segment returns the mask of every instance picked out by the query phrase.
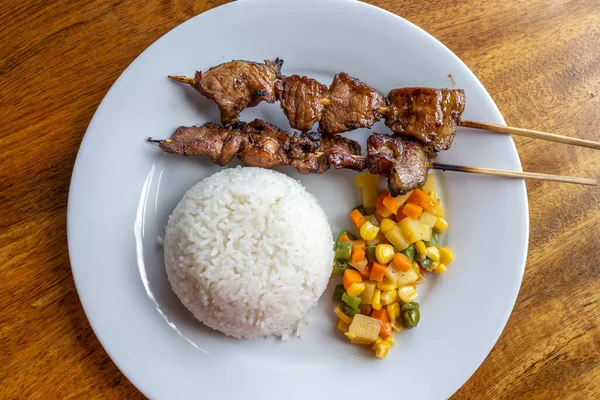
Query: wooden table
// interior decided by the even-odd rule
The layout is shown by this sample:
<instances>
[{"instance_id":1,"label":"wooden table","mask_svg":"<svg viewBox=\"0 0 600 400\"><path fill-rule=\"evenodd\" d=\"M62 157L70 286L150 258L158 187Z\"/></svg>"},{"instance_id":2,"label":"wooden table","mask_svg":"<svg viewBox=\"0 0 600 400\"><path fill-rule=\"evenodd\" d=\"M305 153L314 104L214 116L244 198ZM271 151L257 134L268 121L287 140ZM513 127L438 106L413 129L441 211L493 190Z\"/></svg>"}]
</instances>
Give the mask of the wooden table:
<instances>
[{"instance_id":1,"label":"wooden table","mask_svg":"<svg viewBox=\"0 0 600 400\"><path fill-rule=\"evenodd\" d=\"M139 398L143 397L115 367L92 332L77 297L69 265L66 235L66 209L71 170L84 132L101 99L118 76L137 55L167 31L199 13L225 2L217 0L41 1L25 0L0 4L0 270L0 398ZM471 379L454 395L455 399L538 398L591 398L600 395L600 188L548 183L527 182L531 220L530 249L524 280L514 311L497 345ZM497 103L508 124L600 141L600 8L597 1L537 0L506 0L495 2L476 0L432 0L426 1L378 0L373 3L418 24L448 46L475 72ZM534 140L516 138L524 170L600 178L600 152ZM436 375L445 373L433 368L432 385ZM508 250L498 243L498 252Z\"/></svg>"}]
</instances>

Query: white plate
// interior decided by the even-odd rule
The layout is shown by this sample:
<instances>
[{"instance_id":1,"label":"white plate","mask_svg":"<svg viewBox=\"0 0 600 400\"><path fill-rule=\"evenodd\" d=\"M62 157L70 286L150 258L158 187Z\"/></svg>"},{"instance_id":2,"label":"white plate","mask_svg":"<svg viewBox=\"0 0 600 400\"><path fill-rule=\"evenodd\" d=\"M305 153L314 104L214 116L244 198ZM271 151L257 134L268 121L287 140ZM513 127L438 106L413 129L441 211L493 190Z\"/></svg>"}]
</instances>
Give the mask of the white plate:
<instances>
[{"instance_id":1,"label":"white plate","mask_svg":"<svg viewBox=\"0 0 600 400\"><path fill-rule=\"evenodd\" d=\"M440 172L450 227L445 239L457 257L446 275L428 277L419 297L423 317L417 329L401 331L388 358L380 361L360 347L352 346L336 332L329 291L310 314L311 323L304 337L283 342L272 339L235 340L213 332L193 320L171 291L166 280L161 249L157 242L168 216L186 189L218 168L205 159L187 159L166 155L144 139L168 137L177 126L219 120L216 106L188 87L168 80L167 74L189 74L232 59L260 60L282 56L284 74L298 73L313 76L328 84L334 74L342 70L361 79L384 94L394 87L412 86L449 87L454 83L467 91L466 119L503 123L501 115L485 89L463 63L433 37L399 17L363 3L346 1L270 1L256 0L231 3L197 16L165 35L138 57L116 82L99 107L84 138L73 173L68 210L69 251L77 289L89 321L105 349L124 374L146 395L154 399L202 398L259 398L263 399L364 398L374 394L371 382L380 381L395 395L402 394L409 398L446 398L456 391L480 365L501 333L516 299L524 268L528 236L527 196L523 181ZM440 155L439 162L522 170L511 137L460 130L451 150ZM335 231L350 225L346 214L359 200L352 186L353 171L330 171L321 176L301 176L287 168L280 170L300 179L321 202ZM278 105L262 104L241 114L246 121L259 116L283 127L289 127ZM364 131L351 134L364 144ZM379 123L375 130L389 131Z\"/></svg>"}]
</instances>

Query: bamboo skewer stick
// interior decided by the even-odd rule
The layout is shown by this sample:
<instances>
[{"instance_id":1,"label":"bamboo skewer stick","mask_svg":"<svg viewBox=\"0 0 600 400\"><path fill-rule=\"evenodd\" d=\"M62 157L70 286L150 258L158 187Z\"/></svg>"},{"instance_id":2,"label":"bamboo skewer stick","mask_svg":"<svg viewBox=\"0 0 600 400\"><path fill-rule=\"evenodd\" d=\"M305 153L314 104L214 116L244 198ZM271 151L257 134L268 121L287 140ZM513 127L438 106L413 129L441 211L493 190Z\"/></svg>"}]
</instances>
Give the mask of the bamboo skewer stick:
<instances>
[{"instance_id":1,"label":"bamboo skewer stick","mask_svg":"<svg viewBox=\"0 0 600 400\"><path fill-rule=\"evenodd\" d=\"M551 141L594 149L600 150L600 142L577 138L528 129L512 127L488 123L472 121L461 120L459 125L465 127L485 130L497 133L511 134L516 135ZM183 83L193 85L194 78L183 76L169 76L169 78ZM376 110L381 114L387 114L390 108L386 107L380 107ZM325 106L331 104L331 100L327 98L323 98L318 101Z\"/></svg>"},{"instance_id":2,"label":"bamboo skewer stick","mask_svg":"<svg viewBox=\"0 0 600 400\"><path fill-rule=\"evenodd\" d=\"M519 128L487 123L463 120L461 120L460 125L461 126L495 132L498 133L510 134L557 142L572 145L585 147L600 150L600 142L597 142L589 140L565 136L528 129Z\"/></svg>"}]
</instances>

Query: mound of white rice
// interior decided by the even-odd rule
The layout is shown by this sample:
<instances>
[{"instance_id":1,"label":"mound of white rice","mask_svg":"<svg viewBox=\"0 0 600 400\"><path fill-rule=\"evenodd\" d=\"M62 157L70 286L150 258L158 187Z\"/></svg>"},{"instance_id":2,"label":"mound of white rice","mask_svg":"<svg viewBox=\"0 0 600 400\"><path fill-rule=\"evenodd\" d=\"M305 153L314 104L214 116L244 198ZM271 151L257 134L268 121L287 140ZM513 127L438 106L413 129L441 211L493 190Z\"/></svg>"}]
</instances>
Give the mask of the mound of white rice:
<instances>
[{"instance_id":1,"label":"mound of white rice","mask_svg":"<svg viewBox=\"0 0 600 400\"><path fill-rule=\"evenodd\" d=\"M205 325L234 337L254 337L268 335L286 336L296 330L298 324L323 293L328 282L334 257L332 235L326 216L316 200L298 181L275 171L257 168L237 168L223 170L205 179L187 191L169 218L164 241L166 271L172 288L184 305Z\"/></svg>"}]
</instances>

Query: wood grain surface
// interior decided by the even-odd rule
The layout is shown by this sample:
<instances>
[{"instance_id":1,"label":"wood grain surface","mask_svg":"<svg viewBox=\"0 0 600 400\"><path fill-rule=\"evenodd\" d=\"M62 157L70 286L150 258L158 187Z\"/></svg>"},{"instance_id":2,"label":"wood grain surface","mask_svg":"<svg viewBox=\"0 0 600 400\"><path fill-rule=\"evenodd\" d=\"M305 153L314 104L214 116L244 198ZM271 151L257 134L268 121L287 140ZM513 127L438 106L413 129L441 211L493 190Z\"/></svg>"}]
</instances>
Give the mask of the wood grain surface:
<instances>
[{"instance_id":1,"label":"wood grain surface","mask_svg":"<svg viewBox=\"0 0 600 400\"><path fill-rule=\"evenodd\" d=\"M112 83L139 53L169 30L197 14L224 3L218 0L176 1L159 0L26 0L0 2L0 350L0 399L144 398L110 360L91 330L78 299L70 270L66 234L66 213L70 176L77 151L90 119ZM466 384L454 395L454 399L600 399L600 188L537 182L527 183L531 218L530 250L523 284L511 318L490 355ZM433 0L425 1L379 0L371 2L419 25L443 42L475 72L497 103L508 124L600 141L600 5L597 0ZM516 139L524 170L600 178L600 152L530 139ZM442 371L433 370L431 384ZM498 251L511 251L498 243Z\"/></svg>"}]
</instances>

